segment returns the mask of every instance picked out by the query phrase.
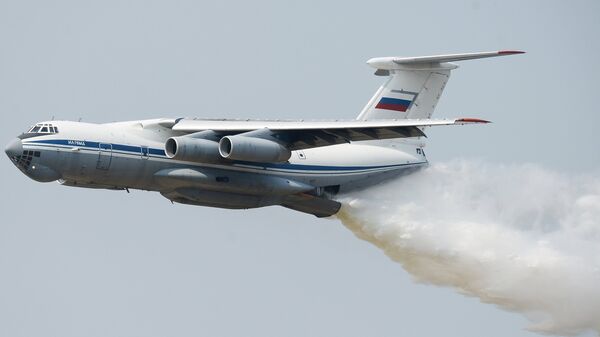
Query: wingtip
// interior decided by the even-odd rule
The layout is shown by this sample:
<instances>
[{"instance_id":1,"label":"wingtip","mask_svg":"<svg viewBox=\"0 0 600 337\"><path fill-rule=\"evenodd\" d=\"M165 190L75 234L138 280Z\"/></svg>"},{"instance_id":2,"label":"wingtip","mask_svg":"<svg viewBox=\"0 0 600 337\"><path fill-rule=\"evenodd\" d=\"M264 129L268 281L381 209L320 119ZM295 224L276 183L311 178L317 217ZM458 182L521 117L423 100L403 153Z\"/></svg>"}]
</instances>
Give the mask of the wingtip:
<instances>
[{"instance_id":1,"label":"wingtip","mask_svg":"<svg viewBox=\"0 0 600 337\"><path fill-rule=\"evenodd\" d=\"M493 123L490 121L481 119L473 118L461 118L454 121L457 123L475 123L484 124Z\"/></svg>"}]
</instances>

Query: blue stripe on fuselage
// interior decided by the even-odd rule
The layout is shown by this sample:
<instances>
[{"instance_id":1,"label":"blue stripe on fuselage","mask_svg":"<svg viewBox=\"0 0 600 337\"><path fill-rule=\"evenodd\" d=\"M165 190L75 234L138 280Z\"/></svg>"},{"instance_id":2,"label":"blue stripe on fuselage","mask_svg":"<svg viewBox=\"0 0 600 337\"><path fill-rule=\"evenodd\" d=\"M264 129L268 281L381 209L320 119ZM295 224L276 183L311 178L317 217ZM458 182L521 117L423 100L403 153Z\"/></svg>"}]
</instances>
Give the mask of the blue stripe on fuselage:
<instances>
[{"instance_id":1,"label":"blue stripe on fuselage","mask_svg":"<svg viewBox=\"0 0 600 337\"><path fill-rule=\"evenodd\" d=\"M49 139L51 140L40 140L28 142L28 143L45 144L61 145L68 146L73 146L83 148L93 149L95 150L100 148L100 144L110 144L113 151L127 152L141 155L142 147L122 144L110 143L97 142L84 140L85 141L77 140ZM152 148L148 148L148 152L153 155L166 157L165 152L163 149ZM104 146L103 149L107 149Z\"/></svg>"},{"instance_id":2,"label":"blue stripe on fuselage","mask_svg":"<svg viewBox=\"0 0 600 337\"><path fill-rule=\"evenodd\" d=\"M354 171L380 169L425 164L426 162L407 163L399 164L380 165L370 166L329 166L282 163L262 163L242 161L235 161L231 164L238 166L259 169L299 170L314 171ZM88 141L55 139L40 140L25 142L23 144L55 145L84 148L94 150L99 150L102 143L104 149L104 144L110 144L113 151L118 151L133 154L140 156L142 147L129 145ZM160 157L166 158L164 149L148 148L149 154Z\"/></svg>"}]
</instances>

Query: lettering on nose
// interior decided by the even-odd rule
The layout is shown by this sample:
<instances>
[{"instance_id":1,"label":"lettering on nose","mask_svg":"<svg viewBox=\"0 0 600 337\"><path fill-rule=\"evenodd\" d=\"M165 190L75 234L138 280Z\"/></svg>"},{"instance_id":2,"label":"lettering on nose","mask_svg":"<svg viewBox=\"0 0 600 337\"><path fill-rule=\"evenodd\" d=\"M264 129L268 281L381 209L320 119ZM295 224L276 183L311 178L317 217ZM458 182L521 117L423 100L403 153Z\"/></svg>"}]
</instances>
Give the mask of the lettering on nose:
<instances>
[{"instance_id":1,"label":"lettering on nose","mask_svg":"<svg viewBox=\"0 0 600 337\"><path fill-rule=\"evenodd\" d=\"M86 146L85 141L77 140L69 140L67 141L68 145L69 145Z\"/></svg>"}]
</instances>

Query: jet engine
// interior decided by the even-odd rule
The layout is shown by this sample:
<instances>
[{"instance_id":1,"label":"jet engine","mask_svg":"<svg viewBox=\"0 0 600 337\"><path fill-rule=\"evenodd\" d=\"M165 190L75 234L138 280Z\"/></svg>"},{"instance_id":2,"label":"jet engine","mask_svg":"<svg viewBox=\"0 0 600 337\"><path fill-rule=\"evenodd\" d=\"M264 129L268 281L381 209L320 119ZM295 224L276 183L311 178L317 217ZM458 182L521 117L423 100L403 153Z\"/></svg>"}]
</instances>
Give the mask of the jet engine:
<instances>
[{"instance_id":1,"label":"jet engine","mask_svg":"<svg viewBox=\"0 0 600 337\"><path fill-rule=\"evenodd\" d=\"M215 141L205 139L188 137L182 136L184 137L172 137L167 140L165 146L165 152L167 157L179 160L207 163L212 163L220 161L221 157L219 153L219 143Z\"/></svg>"},{"instance_id":2,"label":"jet engine","mask_svg":"<svg viewBox=\"0 0 600 337\"><path fill-rule=\"evenodd\" d=\"M251 137L240 135L222 137L219 143L219 152L222 157L227 159L256 162L285 162L291 157L291 151L275 141L267 139L255 137Z\"/></svg>"}]
</instances>

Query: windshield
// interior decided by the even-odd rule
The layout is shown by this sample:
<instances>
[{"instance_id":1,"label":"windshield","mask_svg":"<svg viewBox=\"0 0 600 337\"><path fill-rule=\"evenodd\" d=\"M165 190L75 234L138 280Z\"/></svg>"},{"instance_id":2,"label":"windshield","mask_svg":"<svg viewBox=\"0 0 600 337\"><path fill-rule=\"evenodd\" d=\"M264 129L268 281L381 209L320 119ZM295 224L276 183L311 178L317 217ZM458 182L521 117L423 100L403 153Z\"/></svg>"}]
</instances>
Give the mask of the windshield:
<instances>
[{"instance_id":1,"label":"windshield","mask_svg":"<svg viewBox=\"0 0 600 337\"><path fill-rule=\"evenodd\" d=\"M59 132L57 127L51 124L47 123L38 123L30 128L26 133L31 134L54 134Z\"/></svg>"}]
</instances>

